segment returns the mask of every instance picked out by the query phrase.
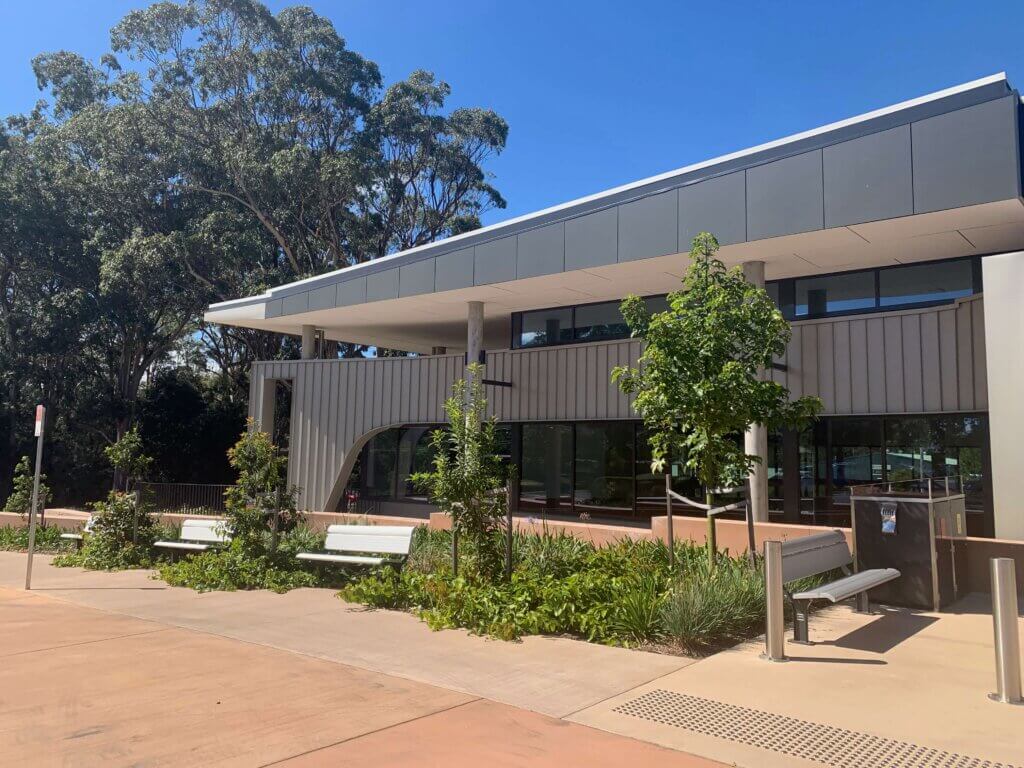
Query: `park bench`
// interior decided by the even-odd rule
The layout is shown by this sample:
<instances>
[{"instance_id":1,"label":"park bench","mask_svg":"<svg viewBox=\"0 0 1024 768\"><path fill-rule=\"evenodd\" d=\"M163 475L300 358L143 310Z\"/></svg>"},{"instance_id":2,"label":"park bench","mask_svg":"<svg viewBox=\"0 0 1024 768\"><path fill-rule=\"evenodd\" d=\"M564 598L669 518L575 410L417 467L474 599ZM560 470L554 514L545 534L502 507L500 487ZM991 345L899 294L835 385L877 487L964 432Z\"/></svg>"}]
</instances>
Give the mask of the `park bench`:
<instances>
[{"instance_id":1,"label":"park bench","mask_svg":"<svg viewBox=\"0 0 1024 768\"><path fill-rule=\"evenodd\" d=\"M208 519L186 519L182 524L178 541L156 541L153 546L170 550L174 553L181 552L202 552L225 545L230 542L231 537L224 521Z\"/></svg>"},{"instance_id":2,"label":"park bench","mask_svg":"<svg viewBox=\"0 0 1024 768\"><path fill-rule=\"evenodd\" d=\"M880 568L851 573L849 566L854 562L845 537L841 531L829 531L782 542L782 578L784 585L793 581L839 569L843 572L844 577L805 591L793 593L785 591L792 604L794 616L794 642L808 643L808 618L811 602L818 600L827 600L833 604L856 596L858 612L870 613L869 590L900 577L900 572L893 568Z\"/></svg>"},{"instance_id":3,"label":"park bench","mask_svg":"<svg viewBox=\"0 0 1024 768\"><path fill-rule=\"evenodd\" d=\"M95 516L90 515L79 533L62 533L60 536L61 540L74 541L77 550L81 550L84 543L84 536L91 533L95 520Z\"/></svg>"},{"instance_id":4,"label":"park bench","mask_svg":"<svg viewBox=\"0 0 1024 768\"><path fill-rule=\"evenodd\" d=\"M414 530L412 526L351 525L337 524L328 527L324 547L325 552L300 552L295 556L300 560L325 563L360 565L378 565L388 562L399 562L408 556Z\"/></svg>"}]
</instances>

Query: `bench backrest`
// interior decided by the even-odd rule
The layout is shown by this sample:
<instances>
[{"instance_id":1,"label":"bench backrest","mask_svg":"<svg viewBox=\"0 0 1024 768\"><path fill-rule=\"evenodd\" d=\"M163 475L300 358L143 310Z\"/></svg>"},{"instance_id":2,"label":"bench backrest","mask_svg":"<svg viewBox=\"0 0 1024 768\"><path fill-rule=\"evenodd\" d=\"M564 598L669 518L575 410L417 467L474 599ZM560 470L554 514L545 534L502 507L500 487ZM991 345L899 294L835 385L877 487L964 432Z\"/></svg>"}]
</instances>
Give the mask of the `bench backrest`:
<instances>
[{"instance_id":1,"label":"bench backrest","mask_svg":"<svg viewBox=\"0 0 1024 768\"><path fill-rule=\"evenodd\" d=\"M829 571L852 563L852 557L845 537L842 532L834 530L784 541L782 545L782 570L784 583Z\"/></svg>"},{"instance_id":2,"label":"bench backrest","mask_svg":"<svg viewBox=\"0 0 1024 768\"><path fill-rule=\"evenodd\" d=\"M351 553L356 552L408 555L410 549L414 526L350 525L338 524L328 526L325 544L325 550Z\"/></svg>"},{"instance_id":3,"label":"bench backrest","mask_svg":"<svg viewBox=\"0 0 1024 768\"><path fill-rule=\"evenodd\" d=\"M186 519L182 524L179 539L182 541L202 543L227 543L231 539L225 522L221 520L197 519Z\"/></svg>"}]
</instances>

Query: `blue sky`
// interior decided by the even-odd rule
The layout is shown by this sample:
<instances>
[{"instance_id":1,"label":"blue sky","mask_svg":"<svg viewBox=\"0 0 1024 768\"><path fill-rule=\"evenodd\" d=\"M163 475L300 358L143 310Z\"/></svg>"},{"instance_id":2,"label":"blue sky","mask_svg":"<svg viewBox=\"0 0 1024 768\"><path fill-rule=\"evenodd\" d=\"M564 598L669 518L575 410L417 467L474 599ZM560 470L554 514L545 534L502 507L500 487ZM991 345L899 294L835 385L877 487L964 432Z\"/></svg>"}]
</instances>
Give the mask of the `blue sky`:
<instances>
[{"instance_id":1,"label":"blue sky","mask_svg":"<svg viewBox=\"0 0 1024 768\"><path fill-rule=\"evenodd\" d=\"M509 208L488 214L489 223L834 121L1003 70L1017 87L1024 87L1024 4L1016 2L700 2L553 2L306 0L318 12L332 19L349 46L377 62L390 83L417 68L430 69L453 86L452 104L492 107L508 120L511 132L506 152L489 166ZM144 0L0 0L0 113L27 111L39 96L28 62L35 53L69 48L95 59L108 48L108 30L127 10L144 5ZM292 3L268 2L276 10Z\"/></svg>"}]
</instances>

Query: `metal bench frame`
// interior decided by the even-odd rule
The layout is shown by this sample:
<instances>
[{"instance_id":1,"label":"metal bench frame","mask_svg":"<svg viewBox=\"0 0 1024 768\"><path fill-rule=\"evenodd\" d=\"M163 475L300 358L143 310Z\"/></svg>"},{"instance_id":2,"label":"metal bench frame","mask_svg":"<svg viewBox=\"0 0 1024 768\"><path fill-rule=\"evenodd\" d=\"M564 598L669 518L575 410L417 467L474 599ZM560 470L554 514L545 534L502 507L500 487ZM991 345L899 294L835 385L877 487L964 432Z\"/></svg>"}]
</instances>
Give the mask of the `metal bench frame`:
<instances>
[{"instance_id":1,"label":"metal bench frame","mask_svg":"<svg viewBox=\"0 0 1024 768\"><path fill-rule=\"evenodd\" d=\"M379 565L391 562L399 564L408 556L415 527L410 526L356 525L335 524L328 527L324 548L325 552L300 552L295 556L300 560L322 563L350 565Z\"/></svg>"},{"instance_id":2,"label":"metal bench frame","mask_svg":"<svg viewBox=\"0 0 1024 768\"><path fill-rule=\"evenodd\" d=\"M782 580L784 585L795 580L824 573L839 568L845 577L810 590L793 594L784 587L784 591L792 606L794 617L794 643L809 644L808 627L810 604L816 600L827 600L834 603L856 596L856 611L862 613L871 613L868 590L898 578L901 572L892 568L874 569L853 573L850 568L854 560L842 531L834 530L782 542Z\"/></svg>"}]
</instances>

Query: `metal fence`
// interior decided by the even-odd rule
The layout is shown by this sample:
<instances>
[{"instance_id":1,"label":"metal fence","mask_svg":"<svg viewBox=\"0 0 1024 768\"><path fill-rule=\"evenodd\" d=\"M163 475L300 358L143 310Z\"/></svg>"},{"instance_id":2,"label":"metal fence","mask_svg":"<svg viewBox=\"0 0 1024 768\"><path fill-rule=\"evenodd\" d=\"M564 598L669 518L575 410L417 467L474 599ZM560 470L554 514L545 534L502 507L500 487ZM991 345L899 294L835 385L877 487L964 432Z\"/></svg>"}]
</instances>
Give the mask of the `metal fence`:
<instances>
[{"instance_id":1,"label":"metal fence","mask_svg":"<svg viewBox=\"0 0 1024 768\"><path fill-rule=\"evenodd\" d=\"M224 493L231 485L208 484L168 483L139 482L136 487L144 500L153 505L157 512L180 512L190 514L198 514L221 515L226 511Z\"/></svg>"}]
</instances>

